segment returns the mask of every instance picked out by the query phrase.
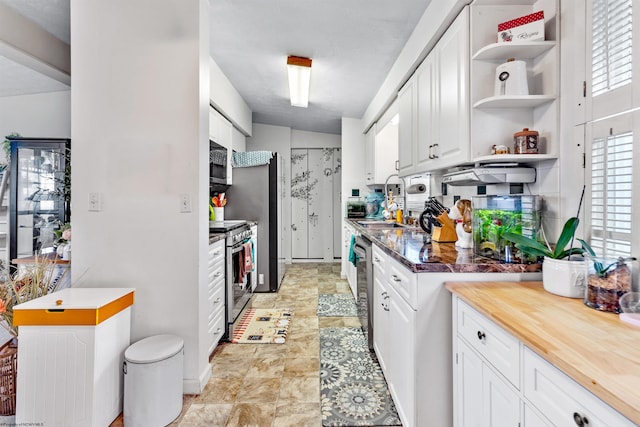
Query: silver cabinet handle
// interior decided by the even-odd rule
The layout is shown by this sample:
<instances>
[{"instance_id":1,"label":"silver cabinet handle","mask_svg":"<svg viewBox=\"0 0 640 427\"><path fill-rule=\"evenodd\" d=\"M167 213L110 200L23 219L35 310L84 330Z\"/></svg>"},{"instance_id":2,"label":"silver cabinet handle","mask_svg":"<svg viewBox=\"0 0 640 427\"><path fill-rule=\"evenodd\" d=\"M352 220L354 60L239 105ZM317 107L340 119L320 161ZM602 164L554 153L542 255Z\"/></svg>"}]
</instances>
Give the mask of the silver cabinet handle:
<instances>
[{"instance_id":1,"label":"silver cabinet handle","mask_svg":"<svg viewBox=\"0 0 640 427\"><path fill-rule=\"evenodd\" d=\"M380 261L381 260L377 257L375 257L374 260L374 262L379 263Z\"/></svg>"},{"instance_id":2,"label":"silver cabinet handle","mask_svg":"<svg viewBox=\"0 0 640 427\"><path fill-rule=\"evenodd\" d=\"M217 328L215 332L214 331L214 335L218 335L220 334L222 330L221 328Z\"/></svg>"},{"instance_id":3,"label":"silver cabinet handle","mask_svg":"<svg viewBox=\"0 0 640 427\"><path fill-rule=\"evenodd\" d=\"M398 277L398 276L394 274L394 275L391 276L392 280L394 280L395 282L399 282L403 281L399 278Z\"/></svg>"},{"instance_id":4,"label":"silver cabinet handle","mask_svg":"<svg viewBox=\"0 0 640 427\"><path fill-rule=\"evenodd\" d=\"M222 272L218 271L214 274L214 278L220 277L221 273Z\"/></svg>"},{"instance_id":5,"label":"silver cabinet handle","mask_svg":"<svg viewBox=\"0 0 640 427\"><path fill-rule=\"evenodd\" d=\"M221 252L218 250L214 252L214 256L216 256L220 254Z\"/></svg>"},{"instance_id":6,"label":"silver cabinet handle","mask_svg":"<svg viewBox=\"0 0 640 427\"><path fill-rule=\"evenodd\" d=\"M434 148L438 147L438 151L435 151L435 153L439 152L439 144L434 144L433 146ZM439 154L433 154L433 157L434 159L439 158Z\"/></svg>"},{"instance_id":7,"label":"silver cabinet handle","mask_svg":"<svg viewBox=\"0 0 640 427\"><path fill-rule=\"evenodd\" d=\"M213 304L217 304L220 303L221 300L219 296L214 302L213 300Z\"/></svg>"}]
</instances>

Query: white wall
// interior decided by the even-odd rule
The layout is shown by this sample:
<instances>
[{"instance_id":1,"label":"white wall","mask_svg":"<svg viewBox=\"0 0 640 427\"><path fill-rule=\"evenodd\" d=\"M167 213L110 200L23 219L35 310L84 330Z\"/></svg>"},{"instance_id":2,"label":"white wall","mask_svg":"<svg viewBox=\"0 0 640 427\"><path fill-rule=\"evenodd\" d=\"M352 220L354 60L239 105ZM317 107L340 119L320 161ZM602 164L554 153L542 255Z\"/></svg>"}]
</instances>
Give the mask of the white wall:
<instances>
[{"instance_id":1,"label":"white wall","mask_svg":"<svg viewBox=\"0 0 640 427\"><path fill-rule=\"evenodd\" d=\"M63 91L29 95L6 97L0 97L0 135L3 141L5 136L16 132L25 137L54 137L67 138L71 137L71 91ZM4 151L0 150L0 161L5 161Z\"/></svg>"},{"instance_id":2,"label":"white wall","mask_svg":"<svg viewBox=\"0 0 640 427\"><path fill-rule=\"evenodd\" d=\"M365 175L365 161L364 157L365 140L365 136L362 132L362 123L360 119L342 117L341 137L342 155L342 196L341 211L346 217L346 203L352 195L352 189L358 189L360 193L361 198L367 195L370 191L367 187L364 179ZM345 265L347 258L346 254L342 254L342 276L346 277Z\"/></svg>"},{"instance_id":3,"label":"white wall","mask_svg":"<svg viewBox=\"0 0 640 427\"><path fill-rule=\"evenodd\" d=\"M339 148L341 145L341 135L303 131L297 130L291 130L291 148Z\"/></svg>"},{"instance_id":4,"label":"white wall","mask_svg":"<svg viewBox=\"0 0 640 427\"><path fill-rule=\"evenodd\" d=\"M72 70L71 134L73 143L72 179L72 224L74 231L72 281L75 287L134 287L136 291L132 322L132 341L163 332L175 334L185 339L184 393L199 393L210 375L206 342L206 278L208 238L208 123L209 105L208 0L166 0L131 2L127 0L95 0L90 2L71 0ZM88 211L88 197L91 192L100 194L102 207L99 212ZM180 213L180 194L189 194L192 212Z\"/></svg>"}]
</instances>

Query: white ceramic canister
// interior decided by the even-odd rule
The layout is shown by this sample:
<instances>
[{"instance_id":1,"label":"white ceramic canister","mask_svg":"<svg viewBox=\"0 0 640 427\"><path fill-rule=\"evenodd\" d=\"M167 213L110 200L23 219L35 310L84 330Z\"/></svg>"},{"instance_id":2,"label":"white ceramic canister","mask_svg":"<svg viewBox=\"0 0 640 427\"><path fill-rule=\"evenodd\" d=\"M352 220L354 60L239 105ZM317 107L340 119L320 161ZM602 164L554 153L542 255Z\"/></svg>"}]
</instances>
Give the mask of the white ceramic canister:
<instances>
[{"instance_id":1,"label":"white ceramic canister","mask_svg":"<svg viewBox=\"0 0 640 427\"><path fill-rule=\"evenodd\" d=\"M494 92L494 96L512 96L529 95L527 76L526 62L517 60L510 58L507 62L500 65L496 69Z\"/></svg>"},{"instance_id":2,"label":"white ceramic canister","mask_svg":"<svg viewBox=\"0 0 640 427\"><path fill-rule=\"evenodd\" d=\"M587 269L583 258L579 256L573 255L571 261L564 259L554 259L545 257L542 267L543 279L543 288L550 293L566 297L575 298L583 298L585 293Z\"/></svg>"}]
</instances>

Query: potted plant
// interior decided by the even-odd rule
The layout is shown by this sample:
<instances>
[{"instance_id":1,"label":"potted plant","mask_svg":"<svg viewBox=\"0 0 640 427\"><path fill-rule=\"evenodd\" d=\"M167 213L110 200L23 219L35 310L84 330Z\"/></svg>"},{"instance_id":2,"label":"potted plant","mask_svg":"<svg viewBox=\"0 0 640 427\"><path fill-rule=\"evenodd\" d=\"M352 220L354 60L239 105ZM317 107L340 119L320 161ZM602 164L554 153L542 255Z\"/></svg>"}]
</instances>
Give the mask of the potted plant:
<instances>
[{"instance_id":1,"label":"potted plant","mask_svg":"<svg viewBox=\"0 0 640 427\"><path fill-rule=\"evenodd\" d=\"M562 296L574 298L580 298L584 296L586 270L583 257L584 249L580 247L572 247L566 248L572 241L579 222L578 217L571 217L566 222L553 248L546 246L534 239L510 232L505 232L503 238L515 244L516 248L528 255L544 258L542 267L543 277L543 286L548 292ZM579 256L571 259L575 255Z\"/></svg>"},{"instance_id":2,"label":"potted plant","mask_svg":"<svg viewBox=\"0 0 640 427\"><path fill-rule=\"evenodd\" d=\"M603 257L597 256L589 244L583 240L578 239L584 249L585 255L589 261L588 268L587 283L587 287L584 298L585 305L598 310L619 313L621 312L619 301L623 294L632 291L632 279L631 268L627 261L635 261L636 257Z\"/></svg>"}]
</instances>

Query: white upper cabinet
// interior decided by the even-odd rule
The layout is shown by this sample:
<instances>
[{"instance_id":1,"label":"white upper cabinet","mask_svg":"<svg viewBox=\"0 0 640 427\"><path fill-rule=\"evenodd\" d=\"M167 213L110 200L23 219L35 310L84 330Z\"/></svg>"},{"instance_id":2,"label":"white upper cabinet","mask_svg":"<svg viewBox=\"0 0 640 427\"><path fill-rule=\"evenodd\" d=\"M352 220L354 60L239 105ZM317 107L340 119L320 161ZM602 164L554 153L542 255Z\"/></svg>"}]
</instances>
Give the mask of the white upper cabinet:
<instances>
[{"instance_id":1,"label":"white upper cabinet","mask_svg":"<svg viewBox=\"0 0 640 427\"><path fill-rule=\"evenodd\" d=\"M470 129L471 151L471 162L528 162L558 157L559 149L559 49L557 45L557 36L559 32L558 6L556 0L525 1L514 2L505 0L496 2L480 1L470 5L470 40L471 46L470 83L471 125ZM545 40L497 43L497 25L538 11L544 11ZM495 90L497 75L496 69L511 58L525 63L528 94L518 95L496 95ZM527 128L539 132L539 154L513 154L513 134ZM491 155L492 145L505 145L511 150L509 155Z\"/></svg>"},{"instance_id":2,"label":"white upper cabinet","mask_svg":"<svg viewBox=\"0 0 640 427\"><path fill-rule=\"evenodd\" d=\"M377 123L374 124L366 135L365 146L365 181L367 185L382 184L392 175L397 173L398 155L398 124L397 103L394 103ZM391 178L388 183L398 183L399 179Z\"/></svg>"},{"instance_id":3,"label":"white upper cabinet","mask_svg":"<svg viewBox=\"0 0 640 427\"><path fill-rule=\"evenodd\" d=\"M399 175L404 176L414 174L416 169L414 163L415 155L417 148L417 129L418 125L417 114L417 78L415 75L408 80L400 91L397 100L399 113L398 144L398 159Z\"/></svg>"},{"instance_id":4,"label":"white upper cabinet","mask_svg":"<svg viewBox=\"0 0 640 427\"><path fill-rule=\"evenodd\" d=\"M465 7L425 59L412 77L401 90L398 97L400 120L399 143L399 172L403 176L444 168L469 161L469 8Z\"/></svg>"}]
</instances>

